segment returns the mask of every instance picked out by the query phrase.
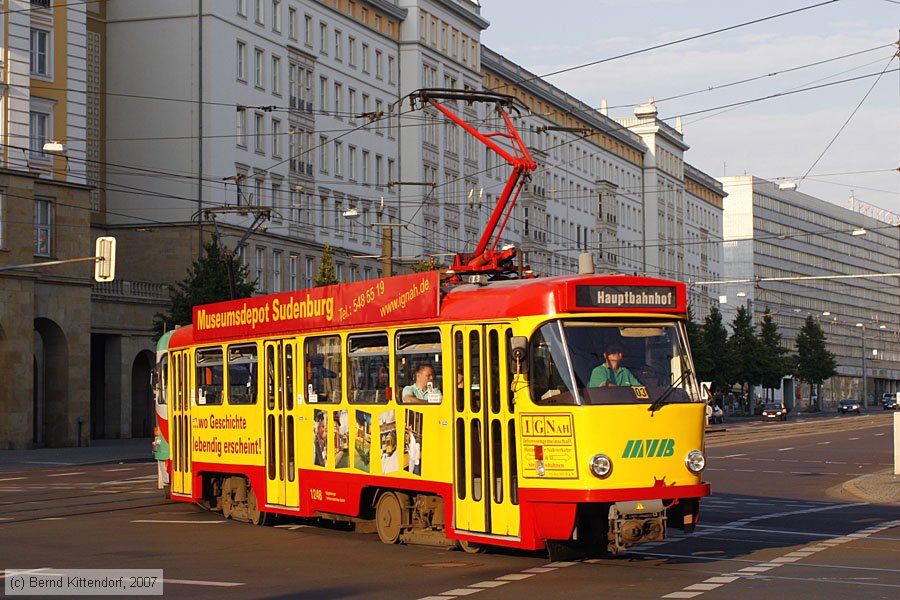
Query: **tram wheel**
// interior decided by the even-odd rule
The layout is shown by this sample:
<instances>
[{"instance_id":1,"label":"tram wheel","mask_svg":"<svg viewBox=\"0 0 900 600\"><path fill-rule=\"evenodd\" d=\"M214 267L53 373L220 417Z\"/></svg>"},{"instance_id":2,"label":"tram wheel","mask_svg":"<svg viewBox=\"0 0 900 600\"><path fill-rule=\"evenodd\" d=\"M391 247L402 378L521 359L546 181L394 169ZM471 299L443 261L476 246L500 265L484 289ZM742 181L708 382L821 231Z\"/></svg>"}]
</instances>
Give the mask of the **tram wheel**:
<instances>
[{"instance_id":1,"label":"tram wheel","mask_svg":"<svg viewBox=\"0 0 900 600\"><path fill-rule=\"evenodd\" d=\"M249 519L252 524L263 526L269 524L272 519L272 515L260 510L258 501L254 490L252 488L248 490L247 502Z\"/></svg>"},{"instance_id":2,"label":"tram wheel","mask_svg":"<svg viewBox=\"0 0 900 600\"><path fill-rule=\"evenodd\" d=\"M402 509L398 496L393 492L386 492L380 497L376 506L376 527L378 535L381 541L387 544L394 544L398 542L401 530L402 522Z\"/></svg>"},{"instance_id":3,"label":"tram wheel","mask_svg":"<svg viewBox=\"0 0 900 600\"><path fill-rule=\"evenodd\" d=\"M486 546L482 544L465 540L459 540L459 545L461 549L465 552L469 554L480 554L486 552Z\"/></svg>"}]
</instances>

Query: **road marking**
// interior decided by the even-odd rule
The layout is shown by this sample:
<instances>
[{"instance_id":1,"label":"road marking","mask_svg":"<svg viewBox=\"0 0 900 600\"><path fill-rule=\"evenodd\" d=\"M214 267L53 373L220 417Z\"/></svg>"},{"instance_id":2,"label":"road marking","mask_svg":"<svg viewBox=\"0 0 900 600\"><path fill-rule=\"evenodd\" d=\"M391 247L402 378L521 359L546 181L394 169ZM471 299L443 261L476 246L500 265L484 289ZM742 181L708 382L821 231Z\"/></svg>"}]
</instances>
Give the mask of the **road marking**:
<instances>
[{"instance_id":1,"label":"road marking","mask_svg":"<svg viewBox=\"0 0 900 600\"><path fill-rule=\"evenodd\" d=\"M47 476L50 477L62 477L80 475L85 473L83 472L70 472L68 473L51 474Z\"/></svg>"},{"instance_id":2,"label":"road marking","mask_svg":"<svg viewBox=\"0 0 900 600\"><path fill-rule=\"evenodd\" d=\"M6 478L0 479L0 481L11 481L27 479L24 477L13 477L11 478Z\"/></svg>"},{"instance_id":3,"label":"road marking","mask_svg":"<svg viewBox=\"0 0 900 600\"><path fill-rule=\"evenodd\" d=\"M790 450L792 450L795 448L791 447L784 447L786 448L781 448L777 450L780 452L786 451Z\"/></svg>"},{"instance_id":4,"label":"road marking","mask_svg":"<svg viewBox=\"0 0 900 600\"><path fill-rule=\"evenodd\" d=\"M851 437L853 438L849 438L848 441L856 441L860 439L859 437Z\"/></svg>"},{"instance_id":5,"label":"road marking","mask_svg":"<svg viewBox=\"0 0 900 600\"><path fill-rule=\"evenodd\" d=\"M130 471L134 470L133 466L128 468L107 469L104 469L104 472L113 472Z\"/></svg>"},{"instance_id":6,"label":"road marking","mask_svg":"<svg viewBox=\"0 0 900 600\"><path fill-rule=\"evenodd\" d=\"M746 453L740 453L736 454L733 454L722 457L724 458L735 458L739 457L746 456Z\"/></svg>"},{"instance_id":7,"label":"road marking","mask_svg":"<svg viewBox=\"0 0 900 600\"><path fill-rule=\"evenodd\" d=\"M555 571L559 568L573 566L579 562L557 561L543 566L530 568L518 573L513 573L500 576L492 580L483 581L472 584L464 588L457 588L432 596L421 597L417 600L444 600L459 596L468 596L484 590L498 587L512 582L524 580L537 575Z\"/></svg>"},{"instance_id":8,"label":"road marking","mask_svg":"<svg viewBox=\"0 0 900 600\"><path fill-rule=\"evenodd\" d=\"M882 432L883 433L878 433L874 434L874 437L884 436L886 434Z\"/></svg>"},{"instance_id":9,"label":"road marking","mask_svg":"<svg viewBox=\"0 0 900 600\"><path fill-rule=\"evenodd\" d=\"M232 587L245 585L246 583L236 582L209 581L172 579L166 578L162 581L166 584L193 585L202 586L227 587Z\"/></svg>"},{"instance_id":10,"label":"road marking","mask_svg":"<svg viewBox=\"0 0 900 600\"><path fill-rule=\"evenodd\" d=\"M151 523L174 524L214 524L225 523L225 520L198 521L184 520L161 520L143 519L130 521L133 523Z\"/></svg>"},{"instance_id":11,"label":"road marking","mask_svg":"<svg viewBox=\"0 0 900 600\"><path fill-rule=\"evenodd\" d=\"M900 525L900 519L872 526L840 536L831 538L816 545L809 545L776 558L751 566L743 567L734 573L724 574L731 581L720 581L724 578L710 578L701 583L687 586L680 591L661 596L661 598L692 598L706 591L717 588L743 577L754 578L758 575L801 560L816 553L829 549L846 542L864 539L880 532ZM746 528L744 524L750 521L777 516L784 516L791 513L785 513L781 515L773 515L748 518L733 522L742 530L754 530ZM829 507L823 507L801 511L797 511L793 514L801 513L818 512L825 510L847 508L847 504ZM797 531L796 535L820 535ZM712 558L705 558L701 560L719 560ZM653 557L655 553L645 553ZM717 585L709 587L713 582Z\"/></svg>"},{"instance_id":12,"label":"road marking","mask_svg":"<svg viewBox=\"0 0 900 600\"><path fill-rule=\"evenodd\" d=\"M832 443L829 441L823 441L825 442L820 442L816 445L827 445Z\"/></svg>"}]
</instances>

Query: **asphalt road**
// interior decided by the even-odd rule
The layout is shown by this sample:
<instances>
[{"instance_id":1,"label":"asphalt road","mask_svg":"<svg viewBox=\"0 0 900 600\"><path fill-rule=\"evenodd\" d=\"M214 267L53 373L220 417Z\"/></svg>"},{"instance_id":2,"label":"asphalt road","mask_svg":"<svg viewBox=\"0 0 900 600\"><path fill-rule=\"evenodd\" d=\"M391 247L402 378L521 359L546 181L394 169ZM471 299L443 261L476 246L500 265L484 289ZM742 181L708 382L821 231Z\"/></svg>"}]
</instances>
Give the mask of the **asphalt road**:
<instances>
[{"instance_id":1,"label":"asphalt road","mask_svg":"<svg viewBox=\"0 0 900 600\"><path fill-rule=\"evenodd\" d=\"M843 495L841 484L852 477L885 469L891 462L891 432L888 414L766 422L729 423L709 436L707 480L713 484L713 496L704 502L699 530L690 536L675 535L664 542L640 545L620 557L551 563L542 554L505 552L474 555L419 546L384 546L374 534L360 534L316 522L290 521L268 528L230 521L185 504L166 501L155 488L155 465L143 464L43 468L0 472L0 569L108 568L113 569L164 569L166 598L367 598L402 599L474 597L481 599L564 598L698 598L759 599L767 596L791 598L896 598L900 592L900 506L865 502Z\"/></svg>"}]
</instances>

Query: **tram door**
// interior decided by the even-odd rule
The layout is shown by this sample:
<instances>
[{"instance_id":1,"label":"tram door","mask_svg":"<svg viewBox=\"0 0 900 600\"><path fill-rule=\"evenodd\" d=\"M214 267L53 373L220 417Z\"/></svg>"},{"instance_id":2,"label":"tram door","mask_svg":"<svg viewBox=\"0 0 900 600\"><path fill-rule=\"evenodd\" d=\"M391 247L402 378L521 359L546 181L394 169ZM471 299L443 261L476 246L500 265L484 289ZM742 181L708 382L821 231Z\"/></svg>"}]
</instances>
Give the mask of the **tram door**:
<instances>
[{"instance_id":1,"label":"tram door","mask_svg":"<svg viewBox=\"0 0 900 600\"><path fill-rule=\"evenodd\" d=\"M267 505L299 507L299 489L297 478L295 434L294 367L294 344L290 341L279 341L264 342L264 358L262 368L265 375L265 403L264 401L267 487Z\"/></svg>"},{"instance_id":2,"label":"tram door","mask_svg":"<svg viewBox=\"0 0 900 600\"><path fill-rule=\"evenodd\" d=\"M507 355L511 334L508 324L453 327L454 377L458 382L454 396L454 525L457 530L513 537L519 537L519 516L517 479L515 418L511 387L511 377Z\"/></svg>"},{"instance_id":3,"label":"tram door","mask_svg":"<svg viewBox=\"0 0 900 600\"><path fill-rule=\"evenodd\" d=\"M193 402L192 367L191 353L187 351L173 353L170 365L172 375L170 387L172 396L170 404L169 439L172 464L172 471L170 481L172 494L192 495L191 450L192 445L191 408Z\"/></svg>"}]
</instances>

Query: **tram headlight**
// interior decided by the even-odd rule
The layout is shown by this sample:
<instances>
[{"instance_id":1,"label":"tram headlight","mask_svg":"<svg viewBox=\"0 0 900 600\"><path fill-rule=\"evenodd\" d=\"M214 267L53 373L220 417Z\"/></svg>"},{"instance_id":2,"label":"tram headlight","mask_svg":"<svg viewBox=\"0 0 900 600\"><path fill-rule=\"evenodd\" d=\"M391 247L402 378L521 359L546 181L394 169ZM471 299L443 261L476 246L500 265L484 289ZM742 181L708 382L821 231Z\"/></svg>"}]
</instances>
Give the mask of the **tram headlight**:
<instances>
[{"instance_id":1,"label":"tram headlight","mask_svg":"<svg viewBox=\"0 0 900 600\"><path fill-rule=\"evenodd\" d=\"M593 456L590 462L590 471L596 476L601 479L605 479L611 474L612 468L612 461L606 454L598 454Z\"/></svg>"},{"instance_id":2,"label":"tram headlight","mask_svg":"<svg viewBox=\"0 0 900 600\"><path fill-rule=\"evenodd\" d=\"M685 459L686 468L693 473L700 473L705 467L705 456L700 450L693 450L688 453Z\"/></svg>"}]
</instances>

